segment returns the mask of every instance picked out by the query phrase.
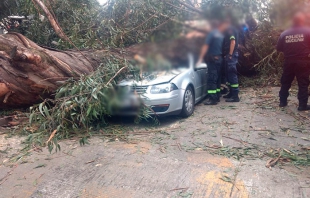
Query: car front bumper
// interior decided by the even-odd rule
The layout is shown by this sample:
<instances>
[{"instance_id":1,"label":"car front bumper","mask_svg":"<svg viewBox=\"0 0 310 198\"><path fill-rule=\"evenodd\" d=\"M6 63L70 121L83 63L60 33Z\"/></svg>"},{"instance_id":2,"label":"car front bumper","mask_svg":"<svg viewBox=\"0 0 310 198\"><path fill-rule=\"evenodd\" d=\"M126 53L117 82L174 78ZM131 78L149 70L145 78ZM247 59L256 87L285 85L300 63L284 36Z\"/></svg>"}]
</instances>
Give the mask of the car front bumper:
<instances>
[{"instance_id":1,"label":"car front bumper","mask_svg":"<svg viewBox=\"0 0 310 198\"><path fill-rule=\"evenodd\" d=\"M120 115L137 115L138 112L141 106L142 105L148 107L151 115L176 115L180 114L181 111L183 106L183 97L185 92L186 91L178 89L180 90L175 90L169 93L163 94L151 94L135 95L131 95L127 97L123 100L122 105L120 109L117 114Z\"/></svg>"}]
</instances>

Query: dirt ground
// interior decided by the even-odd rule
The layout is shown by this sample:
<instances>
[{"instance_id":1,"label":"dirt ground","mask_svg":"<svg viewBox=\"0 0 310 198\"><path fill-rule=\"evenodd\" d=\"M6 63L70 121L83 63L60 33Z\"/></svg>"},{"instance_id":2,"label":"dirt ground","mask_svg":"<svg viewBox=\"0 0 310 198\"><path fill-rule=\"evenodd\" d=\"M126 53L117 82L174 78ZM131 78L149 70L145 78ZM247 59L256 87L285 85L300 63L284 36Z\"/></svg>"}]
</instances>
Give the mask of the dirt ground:
<instances>
[{"instance_id":1,"label":"dirt ground","mask_svg":"<svg viewBox=\"0 0 310 198\"><path fill-rule=\"evenodd\" d=\"M220 198L250 198L305 198L310 197L310 168L302 164L309 163L310 147L310 122L309 112L297 112L297 102L294 96L290 97L289 107L282 109L277 107L278 103L277 94L279 88L265 88L256 90L252 89L244 89L241 94L242 102L237 104L228 104L222 101L218 106L207 107L202 104L197 105L194 115L186 120L176 117L162 118L160 126L152 127L146 123L135 125L126 118L119 118L110 120L113 124L122 126L122 130L128 135L125 142L120 138L108 138L104 136L97 135L90 139L91 144L81 147L78 140L68 140L61 142L61 152L49 154L46 148L42 150L35 148L28 152L19 151L23 147L20 143L25 137L9 137L7 133L0 135L0 197L28 197L91 198L95 197L110 198L172 197L193 198L209 197ZM273 167L267 169L266 164L270 164L272 158L278 163Z\"/></svg>"}]
</instances>

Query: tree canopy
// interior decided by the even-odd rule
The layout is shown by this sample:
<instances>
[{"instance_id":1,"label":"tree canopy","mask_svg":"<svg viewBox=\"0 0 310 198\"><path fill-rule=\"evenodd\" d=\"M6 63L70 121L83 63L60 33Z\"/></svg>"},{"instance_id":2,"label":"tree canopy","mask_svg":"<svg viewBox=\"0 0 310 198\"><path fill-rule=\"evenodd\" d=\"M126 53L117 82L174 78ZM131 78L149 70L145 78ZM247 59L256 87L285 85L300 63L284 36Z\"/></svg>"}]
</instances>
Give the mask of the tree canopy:
<instances>
[{"instance_id":1,"label":"tree canopy","mask_svg":"<svg viewBox=\"0 0 310 198\"><path fill-rule=\"evenodd\" d=\"M203 0L195 4L196 1L186 0L150 0L146 1L134 0L108 0L105 5L100 5L97 0L45 0L44 2L47 7L52 13L65 33L79 49L97 49L107 48L124 47L139 43L146 42L160 41L178 37L183 29L184 21L206 18L214 18L223 17L226 11L232 12L236 19L242 20L253 15L260 21L269 20L273 13L281 12L274 9L273 5L278 5L279 0L209 0ZM10 15L19 15L30 16L31 21L20 26L19 31L30 39L39 44L55 48L64 49L74 48L71 44L60 39L52 28L41 9L30 0L5 0L0 3L0 9L4 11L0 13L0 19Z\"/></svg>"}]
</instances>

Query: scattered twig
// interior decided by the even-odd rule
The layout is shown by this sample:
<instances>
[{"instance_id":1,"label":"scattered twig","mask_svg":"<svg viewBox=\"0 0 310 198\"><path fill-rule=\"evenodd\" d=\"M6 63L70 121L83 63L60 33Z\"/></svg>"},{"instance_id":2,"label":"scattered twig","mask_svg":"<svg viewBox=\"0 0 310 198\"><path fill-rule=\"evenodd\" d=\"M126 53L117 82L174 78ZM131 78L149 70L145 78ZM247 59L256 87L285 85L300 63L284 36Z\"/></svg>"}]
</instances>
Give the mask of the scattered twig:
<instances>
[{"instance_id":1,"label":"scattered twig","mask_svg":"<svg viewBox=\"0 0 310 198\"><path fill-rule=\"evenodd\" d=\"M159 149L162 153L166 153L165 148L161 146Z\"/></svg>"},{"instance_id":2,"label":"scattered twig","mask_svg":"<svg viewBox=\"0 0 310 198\"><path fill-rule=\"evenodd\" d=\"M271 169L271 167L275 166L281 157L281 152L283 151L280 151L279 154L280 155L276 158L271 159L267 161L266 166L267 168Z\"/></svg>"},{"instance_id":3,"label":"scattered twig","mask_svg":"<svg viewBox=\"0 0 310 198\"><path fill-rule=\"evenodd\" d=\"M224 148L222 146L214 145L209 146L205 145L205 147L213 149L219 149Z\"/></svg>"},{"instance_id":4,"label":"scattered twig","mask_svg":"<svg viewBox=\"0 0 310 198\"><path fill-rule=\"evenodd\" d=\"M93 161L89 161L84 164L89 164L95 162L95 160L91 160Z\"/></svg>"},{"instance_id":5,"label":"scattered twig","mask_svg":"<svg viewBox=\"0 0 310 198\"><path fill-rule=\"evenodd\" d=\"M37 179L39 179L46 173L42 173L44 174L41 174L39 178Z\"/></svg>"},{"instance_id":6,"label":"scattered twig","mask_svg":"<svg viewBox=\"0 0 310 198\"><path fill-rule=\"evenodd\" d=\"M188 187L186 188L178 188L172 189L169 191L173 191L184 190L188 190L190 188Z\"/></svg>"},{"instance_id":7,"label":"scattered twig","mask_svg":"<svg viewBox=\"0 0 310 198\"><path fill-rule=\"evenodd\" d=\"M3 103L7 103L8 99L11 95L12 93L13 95L13 91L9 91L5 96L4 101L3 99Z\"/></svg>"},{"instance_id":8,"label":"scattered twig","mask_svg":"<svg viewBox=\"0 0 310 198\"><path fill-rule=\"evenodd\" d=\"M241 143L245 146L246 144L250 144L249 143L244 141L233 138L226 136L222 136L222 137L236 141Z\"/></svg>"},{"instance_id":9,"label":"scattered twig","mask_svg":"<svg viewBox=\"0 0 310 198\"><path fill-rule=\"evenodd\" d=\"M57 132L57 129L53 131L48 140L46 143L47 144L50 142Z\"/></svg>"},{"instance_id":10,"label":"scattered twig","mask_svg":"<svg viewBox=\"0 0 310 198\"><path fill-rule=\"evenodd\" d=\"M233 191L236 186L237 189L236 184L237 176L239 172L239 169L241 165L242 161L241 160L238 166L235 171L234 177L232 183L232 185L230 193L230 197L232 197Z\"/></svg>"},{"instance_id":11,"label":"scattered twig","mask_svg":"<svg viewBox=\"0 0 310 198\"><path fill-rule=\"evenodd\" d=\"M301 115L303 114L298 113L298 115L306 120L310 121L310 120L307 116Z\"/></svg>"},{"instance_id":12,"label":"scattered twig","mask_svg":"<svg viewBox=\"0 0 310 198\"><path fill-rule=\"evenodd\" d=\"M200 118L200 122L203 124L204 124L203 120L202 122L203 118L204 118L209 115L207 114L205 115Z\"/></svg>"},{"instance_id":13,"label":"scattered twig","mask_svg":"<svg viewBox=\"0 0 310 198\"><path fill-rule=\"evenodd\" d=\"M264 58L258 63L253 66L253 68L254 68L258 67L262 65L267 61L271 60L273 55L278 52L275 50L270 54L268 55Z\"/></svg>"},{"instance_id":14,"label":"scattered twig","mask_svg":"<svg viewBox=\"0 0 310 198\"><path fill-rule=\"evenodd\" d=\"M181 146L179 142L176 142L177 145L179 150L182 151L182 150Z\"/></svg>"}]
</instances>

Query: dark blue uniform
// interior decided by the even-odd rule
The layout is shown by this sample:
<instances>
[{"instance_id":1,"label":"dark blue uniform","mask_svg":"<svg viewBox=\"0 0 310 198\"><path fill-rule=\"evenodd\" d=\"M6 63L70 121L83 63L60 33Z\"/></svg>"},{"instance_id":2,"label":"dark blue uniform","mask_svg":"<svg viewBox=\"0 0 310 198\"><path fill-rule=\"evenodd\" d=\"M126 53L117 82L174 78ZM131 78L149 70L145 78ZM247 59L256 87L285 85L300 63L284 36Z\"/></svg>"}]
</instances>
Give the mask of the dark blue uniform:
<instances>
[{"instance_id":1,"label":"dark blue uniform","mask_svg":"<svg viewBox=\"0 0 310 198\"><path fill-rule=\"evenodd\" d=\"M222 60L222 51L223 41L224 37L221 32L217 30L212 30L208 35L205 42L209 47L207 54L205 57L205 60L208 66L208 74L207 85L208 93L210 97L211 100L216 101L218 100L218 93L220 93L221 80L220 76L221 70Z\"/></svg>"},{"instance_id":2,"label":"dark blue uniform","mask_svg":"<svg viewBox=\"0 0 310 198\"><path fill-rule=\"evenodd\" d=\"M223 45L224 65L226 79L230 88L230 95L238 97L239 89L239 85L237 69L238 57L239 57L238 48L239 37L238 32L235 28L231 27L225 32L224 42ZM229 55L230 52L230 48L231 40L235 40L235 47L232 56Z\"/></svg>"},{"instance_id":3,"label":"dark blue uniform","mask_svg":"<svg viewBox=\"0 0 310 198\"><path fill-rule=\"evenodd\" d=\"M304 27L294 27L287 30L282 33L278 41L277 50L284 53L285 60L284 64L283 73L281 80L281 89L279 94L280 98L280 102L283 104L287 104L287 99L289 95L289 90L293 81L296 75L297 79L299 88L298 95L299 103L299 107L304 108L307 106L308 98L308 92L310 69L310 28Z\"/></svg>"}]
</instances>

